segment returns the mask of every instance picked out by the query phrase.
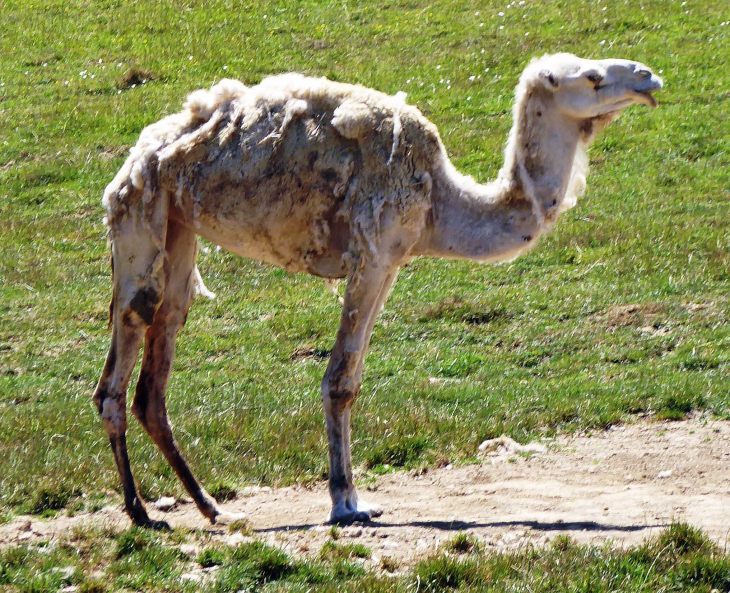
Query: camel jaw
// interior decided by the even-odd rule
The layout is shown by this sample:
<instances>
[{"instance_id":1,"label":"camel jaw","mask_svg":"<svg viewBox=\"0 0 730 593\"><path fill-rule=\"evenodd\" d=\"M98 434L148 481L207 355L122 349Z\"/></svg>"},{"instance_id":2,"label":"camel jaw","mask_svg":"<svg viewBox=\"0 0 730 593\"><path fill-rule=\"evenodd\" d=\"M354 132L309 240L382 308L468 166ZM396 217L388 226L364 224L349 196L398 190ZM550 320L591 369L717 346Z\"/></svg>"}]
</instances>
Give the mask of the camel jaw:
<instances>
[{"instance_id":1,"label":"camel jaw","mask_svg":"<svg viewBox=\"0 0 730 593\"><path fill-rule=\"evenodd\" d=\"M648 105L652 108L656 108L658 106L658 102L652 94L653 91L649 90L645 91L637 91L636 93L638 97L638 102Z\"/></svg>"}]
</instances>

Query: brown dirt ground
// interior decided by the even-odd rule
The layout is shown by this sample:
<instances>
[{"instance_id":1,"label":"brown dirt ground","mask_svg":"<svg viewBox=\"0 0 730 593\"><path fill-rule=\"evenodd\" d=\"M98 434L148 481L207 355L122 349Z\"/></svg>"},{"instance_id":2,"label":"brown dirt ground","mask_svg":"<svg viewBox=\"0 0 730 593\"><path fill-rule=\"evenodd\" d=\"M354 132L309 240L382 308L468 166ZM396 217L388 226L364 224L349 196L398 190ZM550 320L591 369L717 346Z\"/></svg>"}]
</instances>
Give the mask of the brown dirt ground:
<instances>
[{"instance_id":1,"label":"brown dirt ground","mask_svg":"<svg viewBox=\"0 0 730 593\"><path fill-rule=\"evenodd\" d=\"M547 453L530 456L492 453L484 455L482 464L434 469L420 475L398 472L378 477L372 491L361 491L362 498L384 506L383 516L368 524L358 524L340 529L342 542L361 542L373 551L372 563L389 556L407 567L462 531L470 532L494 549L511 549L530 542L540 546L559 534L567 534L582 543L601 543L609 539L618 545L633 545L658 532L674 520L683 520L701 529L724 547L730 538L730 423L696 417L681 422L652 422L643 420L602 432L560 437L547 443ZM323 524L329 510L329 500L324 483L314 488L247 488L238 498L222 506L230 511L245 513L253 528L253 537L276 545L294 554L314 554L330 538L329 527ZM89 523L125 528L129 523L119 504L96 512L43 520L33 517L20 517L0 527L0 546L45 541L64 536L76 526ZM179 502L170 512L151 511L153 518L167 520L173 527L186 526L207 531L205 538L232 544L248 539L237 533L231 535L225 526L209 525L190 502Z\"/></svg>"}]
</instances>

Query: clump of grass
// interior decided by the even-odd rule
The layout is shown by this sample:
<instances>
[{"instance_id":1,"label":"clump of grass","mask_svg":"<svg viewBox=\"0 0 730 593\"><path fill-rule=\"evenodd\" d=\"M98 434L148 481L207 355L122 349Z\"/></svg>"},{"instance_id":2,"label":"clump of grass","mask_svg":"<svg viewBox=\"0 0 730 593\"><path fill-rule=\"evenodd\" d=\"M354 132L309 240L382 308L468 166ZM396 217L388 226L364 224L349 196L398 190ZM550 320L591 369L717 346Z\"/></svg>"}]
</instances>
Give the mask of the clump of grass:
<instances>
[{"instance_id":1,"label":"clump of grass","mask_svg":"<svg viewBox=\"0 0 730 593\"><path fill-rule=\"evenodd\" d=\"M253 534L253 529L250 522L247 519L243 518L231 522L228 527L229 533L237 532L249 536Z\"/></svg>"},{"instance_id":2,"label":"clump of grass","mask_svg":"<svg viewBox=\"0 0 730 593\"><path fill-rule=\"evenodd\" d=\"M491 323L500 319L509 319L510 315L501 307L485 310L471 303L453 297L441 300L438 304L423 311L419 318L419 322L427 322L435 320L441 320L465 323L471 325L479 325Z\"/></svg>"},{"instance_id":3,"label":"clump of grass","mask_svg":"<svg viewBox=\"0 0 730 593\"><path fill-rule=\"evenodd\" d=\"M683 522L678 522L672 524L657 537L655 548L661 550L665 549L675 554L681 555L685 555L697 553L711 553L716 551L717 546L701 531Z\"/></svg>"},{"instance_id":4,"label":"clump of grass","mask_svg":"<svg viewBox=\"0 0 730 593\"><path fill-rule=\"evenodd\" d=\"M387 464L394 467L402 467L417 461L423 452L427 449L429 442L427 438L422 436L410 436L397 441L391 441L377 445L367 453L365 464L368 469L370 469Z\"/></svg>"},{"instance_id":5,"label":"clump of grass","mask_svg":"<svg viewBox=\"0 0 730 593\"><path fill-rule=\"evenodd\" d=\"M216 548L207 548L199 554L196 560L201 567L206 568L223 564L226 558L224 551Z\"/></svg>"},{"instance_id":6,"label":"clump of grass","mask_svg":"<svg viewBox=\"0 0 730 593\"><path fill-rule=\"evenodd\" d=\"M89 580L82 582L78 589L79 593L106 593L108 589L104 583L98 580Z\"/></svg>"},{"instance_id":7,"label":"clump of grass","mask_svg":"<svg viewBox=\"0 0 730 593\"><path fill-rule=\"evenodd\" d=\"M30 514L40 515L59 510L64 508L69 502L73 498L81 496L81 492L79 488L75 487L71 487L65 484L42 487L32 495L31 499L28 503L27 510Z\"/></svg>"},{"instance_id":8,"label":"clump of grass","mask_svg":"<svg viewBox=\"0 0 730 593\"><path fill-rule=\"evenodd\" d=\"M658 420L682 420L695 409L704 407L706 405L705 398L677 393L668 395L659 402L658 408L656 416Z\"/></svg>"},{"instance_id":9,"label":"clump of grass","mask_svg":"<svg viewBox=\"0 0 730 593\"><path fill-rule=\"evenodd\" d=\"M330 561L335 560L347 560L355 558L361 558L365 559L370 558L372 554L371 550L364 545L359 543L340 544L333 541L328 541L323 546L319 553L319 557Z\"/></svg>"},{"instance_id":10,"label":"clump of grass","mask_svg":"<svg viewBox=\"0 0 730 593\"><path fill-rule=\"evenodd\" d=\"M216 482L209 490L210 495L218 502L226 502L235 499L238 491L235 488L224 482Z\"/></svg>"},{"instance_id":11,"label":"clump of grass","mask_svg":"<svg viewBox=\"0 0 730 593\"><path fill-rule=\"evenodd\" d=\"M435 556L419 563L414 571L417 581L421 583L421 590L434 592L452 589L457 589L480 581L478 566L475 560L458 558L451 556Z\"/></svg>"},{"instance_id":12,"label":"clump of grass","mask_svg":"<svg viewBox=\"0 0 730 593\"><path fill-rule=\"evenodd\" d=\"M556 552L566 552L572 548L576 545L572 538L567 534L560 534L552 540L551 545L551 549Z\"/></svg>"},{"instance_id":13,"label":"clump of grass","mask_svg":"<svg viewBox=\"0 0 730 593\"><path fill-rule=\"evenodd\" d=\"M332 525L328 531L328 534L332 540L337 540L339 539L341 534L340 531L339 527L336 525Z\"/></svg>"},{"instance_id":14,"label":"clump of grass","mask_svg":"<svg viewBox=\"0 0 730 593\"><path fill-rule=\"evenodd\" d=\"M128 530L121 533L117 536L116 555L117 558L122 558L147 547L152 544L152 534L147 530L137 527L133 527Z\"/></svg>"},{"instance_id":15,"label":"clump of grass","mask_svg":"<svg viewBox=\"0 0 730 593\"><path fill-rule=\"evenodd\" d=\"M400 562L396 559L390 556L383 556L380 561L380 565L383 570L387 572L392 573L396 572L400 566Z\"/></svg>"},{"instance_id":16,"label":"clump of grass","mask_svg":"<svg viewBox=\"0 0 730 593\"><path fill-rule=\"evenodd\" d=\"M460 532L451 540L445 544L445 549L452 552L459 554L476 553L481 551L482 546L476 537L465 532Z\"/></svg>"}]
</instances>

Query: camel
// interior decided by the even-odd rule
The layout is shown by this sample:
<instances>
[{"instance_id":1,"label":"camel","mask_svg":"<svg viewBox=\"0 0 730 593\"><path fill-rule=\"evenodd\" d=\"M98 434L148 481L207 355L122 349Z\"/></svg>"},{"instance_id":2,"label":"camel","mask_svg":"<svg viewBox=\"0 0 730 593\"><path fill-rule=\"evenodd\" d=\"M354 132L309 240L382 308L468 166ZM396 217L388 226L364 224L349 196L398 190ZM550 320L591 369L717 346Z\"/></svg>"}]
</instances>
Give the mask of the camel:
<instances>
[{"instance_id":1,"label":"camel","mask_svg":"<svg viewBox=\"0 0 730 593\"><path fill-rule=\"evenodd\" d=\"M251 89L232 79L190 94L183 110L145 128L127 160L103 195L112 253L113 296L110 307L111 347L93 399L109 439L122 482L126 512L137 526L162 527L167 524L150 520L131 473L126 442L126 392L144 338L143 360L131 410L170 463L202 514L213 523L232 519L199 484L177 446L166 413L165 396L177 338L195 294L210 295L196 266L197 235L236 254L330 280L347 279L339 329L321 386L329 446L330 522L346 524L379 516L383 510L360 500L353 482L350 443L351 411L360 389L363 364L373 326L402 265L417 256L469 259L482 262L511 260L534 246L583 191L587 169L586 147L623 110L633 104L657 105L652 92L662 88L662 80L643 64L619 59L589 60L565 53L532 60L519 79L503 167L494 181L483 186L453 168L436 127L398 93L395 97L362 87L292 74L269 77Z\"/></svg>"}]
</instances>

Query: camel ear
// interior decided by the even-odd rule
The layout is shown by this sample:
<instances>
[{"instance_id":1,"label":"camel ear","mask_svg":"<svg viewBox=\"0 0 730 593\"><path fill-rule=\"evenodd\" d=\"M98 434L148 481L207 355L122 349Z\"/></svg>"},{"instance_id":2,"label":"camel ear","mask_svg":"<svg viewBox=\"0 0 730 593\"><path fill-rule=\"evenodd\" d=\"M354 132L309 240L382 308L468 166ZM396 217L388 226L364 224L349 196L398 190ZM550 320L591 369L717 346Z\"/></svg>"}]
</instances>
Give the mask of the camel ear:
<instances>
[{"instance_id":1,"label":"camel ear","mask_svg":"<svg viewBox=\"0 0 730 593\"><path fill-rule=\"evenodd\" d=\"M552 71L546 69L540 71L539 76L540 80L547 89L553 91L558 89L559 85L556 77Z\"/></svg>"}]
</instances>

